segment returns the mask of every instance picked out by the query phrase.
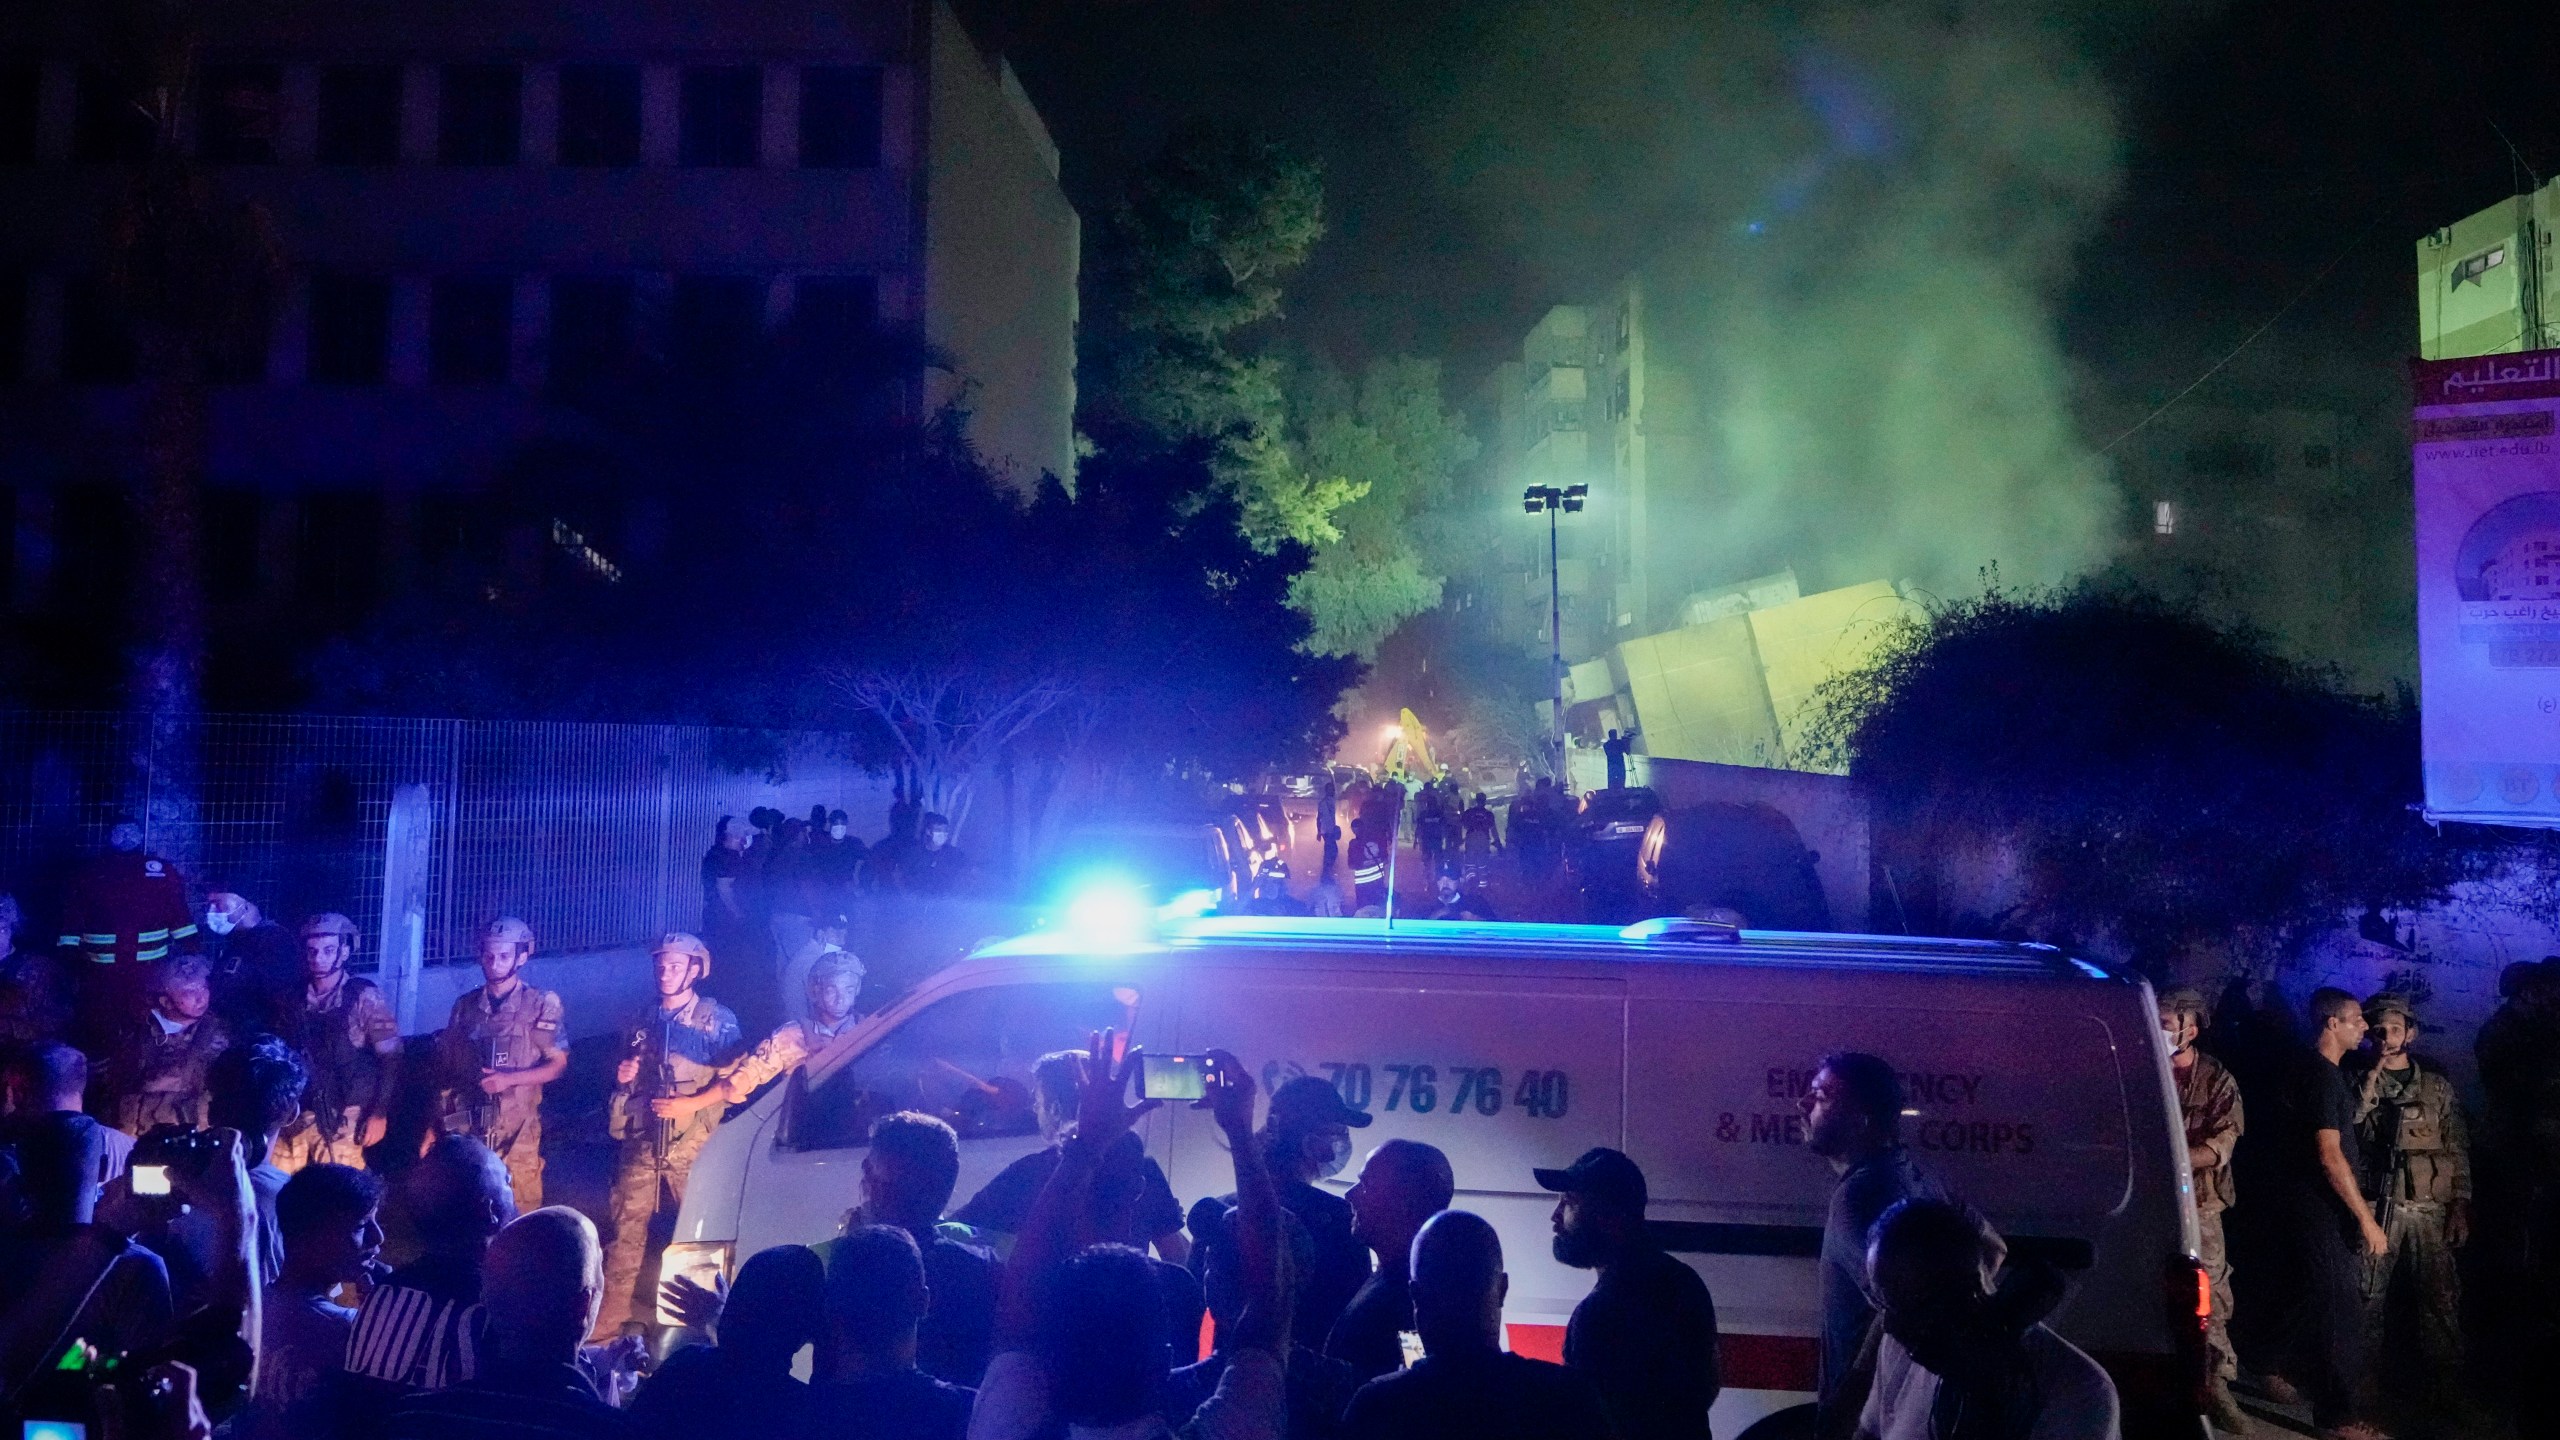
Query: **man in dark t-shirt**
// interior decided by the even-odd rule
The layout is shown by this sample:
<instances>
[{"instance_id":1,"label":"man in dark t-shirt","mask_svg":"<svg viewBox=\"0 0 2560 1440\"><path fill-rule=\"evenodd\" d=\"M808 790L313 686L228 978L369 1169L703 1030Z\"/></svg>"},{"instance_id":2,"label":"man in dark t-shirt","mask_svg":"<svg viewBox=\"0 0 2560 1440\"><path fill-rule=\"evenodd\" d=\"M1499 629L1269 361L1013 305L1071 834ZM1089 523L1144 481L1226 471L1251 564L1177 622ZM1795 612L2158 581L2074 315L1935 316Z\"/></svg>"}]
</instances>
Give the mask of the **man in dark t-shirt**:
<instances>
[{"instance_id":1,"label":"man in dark t-shirt","mask_svg":"<svg viewBox=\"0 0 2560 1440\"><path fill-rule=\"evenodd\" d=\"M1413 1245L1411 1286L1425 1357L1409 1368L1371 1381L1353 1396L1342 1432L1355 1440L1550 1440L1566 1436L1608 1440L1617 1433L1588 1382L1571 1370L1501 1350L1501 1305L1506 1283L1499 1240L1488 1222L1466 1211L1445 1211L1428 1222Z\"/></svg>"},{"instance_id":2,"label":"man in dark t-shirt","mask_svg":"<svg viewBox=\"0 0 2560 1440\"><path fill-rule=\"evenodd\" d=\"M1709 1412L1720 1389L1717 1325L1712 1297L1699 1274L1655 1245L1646 1231L1647 1184L1634 1160L1615 1149L1595 1146L1565 1170L1533 1170L1539 1186L1560 1196L1553 1218L1553 1255L1561 1264L1598 1270L1596 1288L1576 1306L1568 1325L1564 1355L1566 1368L1591 1380L1622 1440L1708 1440Z\"/></svg>"},{"instance_id":3,"label":"man in dark t-shirt","mask_svg":"<svg viewBox=\"0 0 2560 1440\"><path fill-rule=\"evenodd\" d=\"M2309 1007L2316 1030L2312 1050L2298 1053L2279 1073L2272 1104L2263 1192L2276 1220L2264 1233L2284 1246L2285 1275L2262 1293L2292 1297L2277 1331L2276 1390L2298 1387L2309 1398L2315 1423L2341 1440L2380 1440L2380 1433L2353 1415L2354 1391L2362 1366L2359 1253L2384 1254L2388 1242L2360 1191L2354 1103L2338 1063L2362 1041L2367 1025L2358 998L2341 989L2315 990Z\"/></svg>"}]
</instances>

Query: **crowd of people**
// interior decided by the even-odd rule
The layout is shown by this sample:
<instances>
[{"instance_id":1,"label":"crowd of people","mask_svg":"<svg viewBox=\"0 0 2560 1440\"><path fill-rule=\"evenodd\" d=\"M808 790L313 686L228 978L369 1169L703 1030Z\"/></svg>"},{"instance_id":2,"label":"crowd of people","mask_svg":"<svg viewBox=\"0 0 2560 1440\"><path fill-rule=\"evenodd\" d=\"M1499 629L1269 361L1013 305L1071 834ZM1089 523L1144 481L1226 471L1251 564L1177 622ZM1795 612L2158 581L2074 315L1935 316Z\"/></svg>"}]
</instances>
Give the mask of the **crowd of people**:
<instances>
[{"instance_id":1,"label":"crowd of people","mask_svg":"<svg viewBox=\"0 0 2560 1440\"><path fill-rule=\"evenodd\" d=\"M2547 1288L2560 1230L2553 1213L2560 1152L2545 1139L2560 1132L2560 960L2509 967L2501 1010L2480 1031L2477 1050L2490 1121L2477 1149L2453 1078L2437 1058L2421 1053L2419 1005L2405 993L2315 989L2300 1021L2273 986L2234 981L2216 1004L2194 989L2169 990L2159 1002L2192 1161L2201 1255L2211 1279L2211 1406L2217 1427L2242 1434L2250 1424L2232 1389L2305 1409L2324 1435L2370 1440L2392 1433L2462 1434L2481 1420L2465 1334L2472 1329L2525 1352L2549 1334ZM2474 1250L2485 1291L2466 1312L2462 1257Z\"/></svg>"},{"instance_id":2,"label":"crowd of people","mask_svg":"<svg viewBox=\"0 0 2560 1440\"><path fill-rule=\"evenodd\" d=\"M533 983L534 932L502 916L479 933L480 980L426 1037L404 1037L380 988L349 969L362 935L334 912L287 929L241 893L211 891L197 920L176 871L123 826L67 893L58 955L20 944L17 905L0 899L0 1390L15 1413L104 1424L101 1434L287 1436L766 1436L776 1428L849 1436L1704 1437L1720 1384L1716 1305L1697 1272L1658 1247L1641 1167L1610 1148L1529 1178L1555 1195L1553 1256L1596 1274L1553 1365L1507 1350L1501 1239L1458 1200L1450 1156L1410 1138L1377 1145L1342 1196L1318 1183L1345 1172L1368 1116L1319 1077L1289 1078L1266 1099L1227 1055L1207 1101L1234 1157L1234 1191L1183 1206L1138 1137L1127 1081L1137 1062L1108 1039L1040 1059L1026 1097L1045 1144L963 1198L957 1134L943 1117L903 1110L870 1123L853 1206L834 1239L746 1256L726 1290L654 1273L649 1222L675 1203L722 1113L833 1046L854 1025L863 974L825 897L762 907L766 941L796 982L797 1012L757 1036L703 989L717 947L679 932L653 946L654 999L612 1031L614 1176L603 1224L545 1199L541 1100L570 1059L561 997ZM2560 1183L2560 961L2516 968L2478 1050L2490 1105L2477 1186L2466 1117L2406 995L2317 990L2298 1029L2273 991L2161 997L2211 1291L2212 1419L2229 1434L2250 1429L2231 1387L2305 1405L2331 1440L2377 1440L2396 1419L2457 1414L2465 1331L2457 1253L2476 1233L2516 1257L2493 1300L2519 1350L2537 1337ZM1822 1058L1803 1096L1806 1144L1837 1173L1819 1253L1818 1434L1860 1440L2112 1440L2120 1412L2106 1372L2040 1323L2063 1292L2050 1268L2018 1257L1899 1142L1907 1100L1893 1064L1847 1051ZM886 844L849 869L782 822L719 852L859 883ZM733 901L748 870L705 866L706 908ZM904 876L949 845L921 813ZM662 1311L702 1343L660 1357Z\"/></svg>"}]
</instances>

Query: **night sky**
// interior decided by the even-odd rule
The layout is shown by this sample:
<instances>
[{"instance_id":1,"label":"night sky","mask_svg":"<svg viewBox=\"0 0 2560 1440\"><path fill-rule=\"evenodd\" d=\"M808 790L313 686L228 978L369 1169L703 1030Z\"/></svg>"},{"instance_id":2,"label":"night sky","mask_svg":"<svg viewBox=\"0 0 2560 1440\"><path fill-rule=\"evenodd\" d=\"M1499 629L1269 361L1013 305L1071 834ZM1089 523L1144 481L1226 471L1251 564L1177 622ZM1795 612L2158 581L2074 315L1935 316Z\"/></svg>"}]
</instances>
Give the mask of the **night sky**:
<instances>
[{"instance_id":1,"label":"night sky","mask_svg":"<svg viewBox=\"0 0 2560 1440\"><path fill-rule=\"evenodd\" d=\"M2273 390L2372 396L2414 344L2411 245L2420 234L2515 189L2527 170L2560 171L2560 108L2549 101L2548 57L2560 53L2560 7L2277 0L2224 6L2110 5L2068 23L2119 101L2124 144L2122 192L2087 243L2062 316L2070 356L2126 399L2165 396L2206 369L2335 260L2335 271L2197 398L2245 401ZM1644 5L1656 24L1594 28L1588 40L1519 47L1506 32L1521 7L1496 0L1353 4L1346 0L984 0L969 12L988 39L1010 53L1065 152L1069 186L1092 226L1123 176L1183 117L1204 114L1253 123L1326 165L1330 236L1292 288L1287 338L1347 361L1404 350L1443 357L1458 388L1507 353L1548 304L1595 292L1675 236L1641 183L1621 183L1629 152L1678 141L1683 118L1668 108L1579 106L1587 165L1554 176L1555 209L1533 220L1491 212L1457 174L1447 141L1455 111L1508 91L1518 106L1483 117L1478 143L1514 128L1537 151L1541 85L1603 86L1655 63L1654 47L1690 44L1679 5Z\"/></svg>"}]
</instances>

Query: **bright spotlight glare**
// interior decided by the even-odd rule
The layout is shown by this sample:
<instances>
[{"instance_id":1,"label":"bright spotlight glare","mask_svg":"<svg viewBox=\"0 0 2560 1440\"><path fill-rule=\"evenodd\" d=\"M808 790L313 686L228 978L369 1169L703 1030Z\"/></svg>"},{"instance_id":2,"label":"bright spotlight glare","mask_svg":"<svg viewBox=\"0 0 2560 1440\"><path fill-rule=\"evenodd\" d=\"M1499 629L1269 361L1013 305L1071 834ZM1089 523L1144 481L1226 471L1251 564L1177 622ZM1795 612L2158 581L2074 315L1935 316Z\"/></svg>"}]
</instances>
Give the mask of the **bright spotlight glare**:
<instances>
[{"instance_id":1,"label":"bright spotlight glare","mask_svg":"<svg viewBox=\"0 0 2560 1440\"><path fill-rule=\"evenodd\" d=\"M1219 889L1199 888L1179 893L1157 910L1159 918L1171 920L1200 918L1209 914L1217 908L1223 897Z\"/></svg>"},{"instance_id":2,"label":"bright spotlight glare","mask_svg":"<svg viewBox=\"0 0 2560 1440\"><path fill-rule=\"evenodd\" d=\"M1097 943L1135 943L1146 938L1154 910L1141 888L1118 878L1087 881L1073 893L1064 910L1065 927L1087 941Z\"/></svg>"}]
</instances>

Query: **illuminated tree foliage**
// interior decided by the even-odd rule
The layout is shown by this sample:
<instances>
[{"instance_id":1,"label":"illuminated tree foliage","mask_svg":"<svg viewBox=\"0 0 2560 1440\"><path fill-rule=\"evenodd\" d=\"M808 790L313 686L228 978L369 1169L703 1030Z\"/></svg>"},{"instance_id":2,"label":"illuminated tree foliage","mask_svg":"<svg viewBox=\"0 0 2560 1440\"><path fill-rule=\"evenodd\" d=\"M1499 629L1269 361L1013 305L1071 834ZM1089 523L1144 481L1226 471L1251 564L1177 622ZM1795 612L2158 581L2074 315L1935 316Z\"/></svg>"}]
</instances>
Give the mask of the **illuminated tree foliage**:
<instances>
[{"instance_id":1,"label":"illuminated tree foliage","mask_svg":"<svg viewBox=\"0 0 2560 1440\"><path fill-rule=\"evenodd\" d=\"M1247 535L1266 549L1288 542L1312 546L1337 537L1331 515L1359 494L1350 481L1301 471L1287 442L1285 369L1278 360L1239 349L1248 328L1279 316L1284 280L1301 265L1324 230L1320 169L1248 131L1203 122L1186 127L1138 174L1108 220L1094 261L1098 303L1085 337L1084 429L1104 450L1157 449L1206 440L1220 480L1235 497Z\"/></svg>"},{"instance_id":2,"label":"illuminated tree foliage","mask_svg":"<svg viewBox=\"0 0 2560 1440\"><path fill-rule=\"evenodd\" d=\"M1355 384L1328 367L1311 368L1295 396L1300 471L1332 478L1358 492L1330 517L1335 534L1317 544L1314 561L1292 584L1292 600L1315 625L1310 644L1321 650L1369 655L1400 623L1439 604L1445 579L1446 545L1434 545L1431 515L1449 499L1453 475L1478 449L1459 417L1444 408L1437 362L1412 357L1373 361Z\"/></svg>"},{"instance_id":3,"label":"illuminated tree foliage","mask_svg":"<svg viewBox=\"0 0 2560 1440\"><path fill-rule=\"evenodd\" d=\"M2415 705L2343 693L2332 675L2279 657L2260 640L2144 595L2087 585L2042 594L1992 590L1910 621L1866 669L1834 681L1816 700L1821 757L1845 765L1870 807L1891 888L1883 913L1899 902L1913 929L2015 935L2107 949L2152 962L2205 946L2264 956L2362 906L2416 904L2493 867L2491 848L2439 839L2408 808L2419 796Z\"/></svg>"}]
</instances>

